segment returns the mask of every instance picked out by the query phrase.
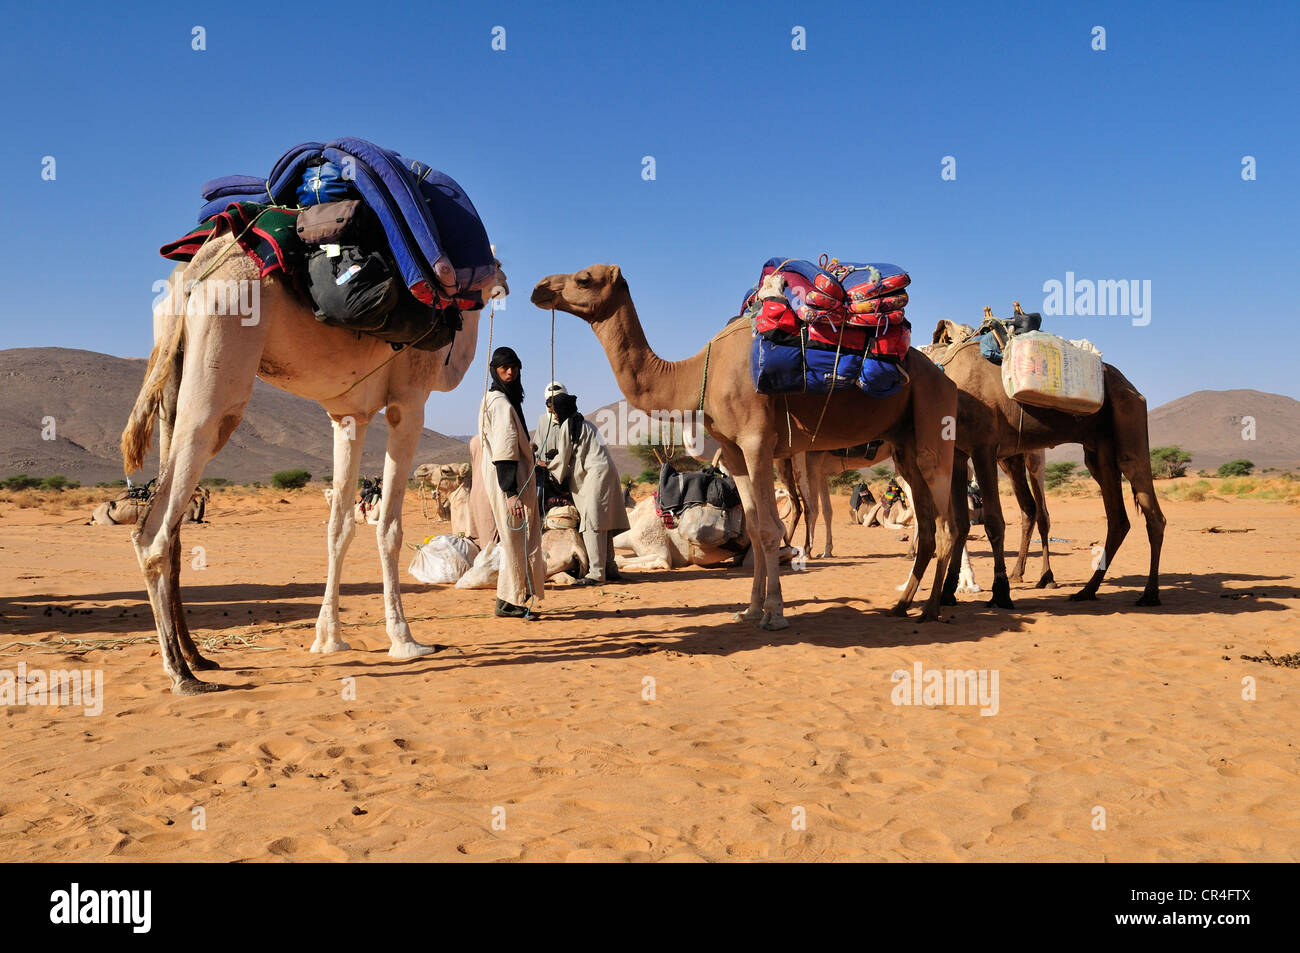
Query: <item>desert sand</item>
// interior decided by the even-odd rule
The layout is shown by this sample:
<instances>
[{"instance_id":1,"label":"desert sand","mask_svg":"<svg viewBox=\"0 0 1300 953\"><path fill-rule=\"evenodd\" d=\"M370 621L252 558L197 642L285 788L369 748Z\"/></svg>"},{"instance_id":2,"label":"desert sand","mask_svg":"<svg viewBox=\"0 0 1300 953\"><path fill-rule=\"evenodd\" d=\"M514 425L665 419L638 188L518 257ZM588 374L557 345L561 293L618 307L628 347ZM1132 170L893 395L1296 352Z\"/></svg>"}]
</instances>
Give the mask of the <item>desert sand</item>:
<instances>
[{"instance_id":1,"label":"desert sand","mask_svg":"<svg viewBox=\"0 0 1300 953\"><path fill-rule=\"evenodd\" d=\"M192 631L224 669L202 675L231 689L192 699L170 695L127 528L75 525L79 511L0 508L0 669L102 669L103 713L89 718L78 708L8 706L0 765L0 855L6 860L1238 860L1300 860L1300 671L1243 660L1240 656L1298 652L1300 509L1274 501L1162 502L1170 522L1163 555L1163 608L1136 609L1149 554L1139 517L1095 603L1065 601L1085 578L1104 527L1098 498L1052 499L1056 590L1032 590L1039 562L1033 557L1013 613L984 608L985 595L967 595L936 624L886 617L908 565L899 533L847 526L845 497L836 497L836 555L784 578L790 628L771 634L731 618L749 599L746 569L640 573L598 589L549 589L539 623L492 619L493 592L422 586L403 573L406 610L417 638L447 647L414 663L388 660L374 532L362 527L348 557L341 604L352 651L324 657L308 654L325 573L324 502L317 492L212 496L209 525L184 527L184 585ZM997 670L998 713L984 717L976 706L895 706L892 672L923 668ZM448 529L425 524L412 497L405 521L408 542ZM977 581L991 583L987 541L972 541ZM199 545L207 568L188 568ZM1254 531L1208 534L1208 526Z\"/></svg>"}]
</instances>

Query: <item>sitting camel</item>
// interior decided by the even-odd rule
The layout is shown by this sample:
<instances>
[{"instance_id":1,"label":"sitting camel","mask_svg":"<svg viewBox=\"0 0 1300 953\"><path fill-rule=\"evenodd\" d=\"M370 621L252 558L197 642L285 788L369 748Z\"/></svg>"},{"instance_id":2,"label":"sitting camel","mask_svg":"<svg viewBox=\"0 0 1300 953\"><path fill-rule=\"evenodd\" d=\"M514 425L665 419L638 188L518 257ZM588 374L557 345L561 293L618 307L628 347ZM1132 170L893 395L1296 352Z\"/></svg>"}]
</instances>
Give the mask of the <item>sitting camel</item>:
<instances>
[{"instance_id":1,"label":"sitting camel","mask_svg":"<svg viewBox=\"0 0 1300 953\"><path fill-rule=\"evenodd\" d=\"M146 505L146 500L131 496L128 490L112 500L102 503L95 508L87 525L133 525L137 523L140 515ZM192 495L182 521L192 523L203 523L207 505L210 498L210 488L201 486L196 488Z\"/></svg>"},{"instance_id":2,"label":"sitting camel","mask_svg":"<svg viewBox=\"0 0 1300 953\"><path fill-rule=\"evenodd\" d=\"M377 538L384 583L385 624L392 658L412 659L436 650L415 640L403 614L399 578L402 541L401 510L430 392L451 390L461 382L475 355L481 310L463 312L461 329L450 344L433 352L408 346L395 352L387 341L319 323L311 306L277 273L261 277L258 265L239 251L233 235L213 234L190 262L176 267L171 282L198 282L184 294L184 306L172 309L169 295L154 308L154 346L143 383L121 438L126 473L142 466L156 421L160 422L160 471L158 491L145 507L133 537L158 632L162 662L176 695L193 695L222 687L196 678L192 670L220 667L199 653L188 631L179 588L180 562L179 526L206 464L219 452L241 421L256 376L288 392L318 401L330 416L334 431L333 498L328 533L329 560L324 596L312 652L346 651L339 620L339 586L344 557L356 530L351 495L356 485L366 429L378 411L385 411L388 437ZM240 283L256 283L258 309L253 321L222 313L225 295L208 294L209 286L240 287ZM499 266L494 281L482 290L484 300L509 293Z\"/></svg>"},{"instance_id":3,"label":"sitting camel","mask_svg":"<svg viewBox=\"0 0 1300 953\"><path fill-rule=\"evenodd\" d=\"M450 518L450 497L460 487L468 484L471 479L470 462L451 464L421 464L416 467L413 476L421 501L423 515L426 520L444 521Z\"/></svg>"},{"instance_id":4,"label":"sitting camel","mask_svg":"<svg viewBox=\"0 0 1300 953\"><path fill-rule=\"evenodd\" d=\"M613 543L615 549L633 550L634 556L615 555L619 570L679 569L688 566L734 565L743 558L748 542L744 529L744 509L738 505L726 511L707 504L685 508L672 530L666 527L656 511L656 501L652 495L640 501L629 513L630 529L615 536Z\"/></svg>"},{"instance_id":5,"label":"sitting camel","mask_svg":"<svg viewBox=\"0 0 1300 953\"><path fill-rule=\"evenodd\" d=\"M774 460L816 446L828 449L852 446L884 436L896 449L896 463L913 485L918 515L918 552L907 587L891 612L904 617L928 565L937 554L936 581L921 618L937 619L941 585L951 557L951 485L953 441L943 437L944 421L956 418L957 398L955 386L922 354L911 349L901 363L906 378L894 395L872 399L854 386L825 395L794 393L775 395L756 393L750 369L751 327L743 315L731 319L694 358L668 362L651 351L619 266L596 264L578 273L551 275L537 283L531 299L538 308L569 312L589 323L604 348L623 394L632 406L645 411L702 413L704 425L719 444L739 490L754 555L754 574L749 607L739 617L771 630L786 627L777 555L784 531L776 515Z\"/></svg>"}]
</instances>

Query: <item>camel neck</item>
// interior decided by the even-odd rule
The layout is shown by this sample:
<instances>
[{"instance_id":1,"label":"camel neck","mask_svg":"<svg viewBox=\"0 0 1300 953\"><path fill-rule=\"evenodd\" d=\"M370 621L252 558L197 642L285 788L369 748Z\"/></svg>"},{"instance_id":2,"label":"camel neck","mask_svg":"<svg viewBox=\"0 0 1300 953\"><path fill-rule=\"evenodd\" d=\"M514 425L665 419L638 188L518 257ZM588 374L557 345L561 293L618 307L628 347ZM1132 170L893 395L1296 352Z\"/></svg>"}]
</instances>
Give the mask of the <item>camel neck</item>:
<instances>
[{"instance_id":1,"label":"camel neck","mask_svg":"<svg viewBox=\"0 0 1300 953\"><path fill-rule=\"evenodd\" d=\"M592 325L609 359L621 391L632 406L644 411L695 411L698 407L704 363L704 352L681 361L667 361L656 354L649 345L634 305L629 299L620 305L609 318Z\"/></svg>"}]
</instances>

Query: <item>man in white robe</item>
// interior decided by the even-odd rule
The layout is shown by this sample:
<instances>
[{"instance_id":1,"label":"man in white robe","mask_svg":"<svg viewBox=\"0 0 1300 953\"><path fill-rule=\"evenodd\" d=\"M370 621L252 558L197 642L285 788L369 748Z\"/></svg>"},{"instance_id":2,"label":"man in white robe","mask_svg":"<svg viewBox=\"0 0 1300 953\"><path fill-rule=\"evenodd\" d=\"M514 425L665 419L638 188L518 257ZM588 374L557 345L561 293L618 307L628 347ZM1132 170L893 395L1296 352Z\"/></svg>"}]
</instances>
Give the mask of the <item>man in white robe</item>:
<instances>
[{"instance_id":1,"label":"man in white robe","mask_svg":"<svg viewBox=\"0 0 1300 953\"><path fill-rule=\"evenodd\" d=\"M619 475L608 449L595 427L576 411L576 398L566 392L556 392L552 398L554 447L546 463L556 480L571 492L580 517L580 532L589 558L589 572L578 585L599 584L618 576L613 557L613 536L630 528Z\"/></svg>"},{"instance_id":2,"label":"man in white robe","mask_svg":"<svg viewBox=\"0 0 1300 953\"><path fill-rule=\"evenodd\" d=\"M534 473L535 459L522 413L522 389L519 358L511 348L499 347L493 353L490 365L491 386L482 403L479 420L479 434L482 448L480 470L475 476L488 493L502 551L501 569L498 576L496 616L535 619L530 602L544 598L545 562L541 546L542 522L538 508Z\"/></svg>"}]
</instances>

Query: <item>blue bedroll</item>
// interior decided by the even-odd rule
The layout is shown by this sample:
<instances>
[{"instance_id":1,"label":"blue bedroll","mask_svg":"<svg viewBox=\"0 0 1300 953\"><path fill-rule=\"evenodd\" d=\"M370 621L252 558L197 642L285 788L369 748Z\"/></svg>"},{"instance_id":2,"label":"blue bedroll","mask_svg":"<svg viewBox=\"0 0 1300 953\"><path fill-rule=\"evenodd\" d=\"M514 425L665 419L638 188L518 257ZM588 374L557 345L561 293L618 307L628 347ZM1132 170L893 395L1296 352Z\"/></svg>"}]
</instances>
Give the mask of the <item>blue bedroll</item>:
<instances>
[{"instance_id":1,"label":"blue bedroll","mask_svg":"<svg viewBox=\"0 0 1300 953\"><path fill-rule=\"evenodd\" d=\"M754 336L751 354L751 373L756 392L769 394L799 392L822 394L854 386L861 373L863 359L860 354L842 353L837 356L835 351L804 349L796 346L776 344L760 336Z\"/></svg>"},{"instance_id":2,"label":"blue bedroll","mask_svg":"<svg viewBox=\"0 0 1300 953\"><path fill-rule=\"evenodd\" d=\"M204 200L211 200L217 198L235 196L243 197L249 194L265 194L266 180L257 176L231 175L212 180L204 184L201 189L201 195Z\"/></svg>"},{"instance_id":3,"label":"blue bedroll","mask_svg":"<svg viewBox=\"0 0 1300 953\"><path fill-rule=\"evenodd\" d=\"M840 354L837 361L835 352L774 343L760 336L755 336L752 343L750 369L756 392L767 394L796 393L824 394L856 386L868 396L875 398L889 397L901 387L901 373L896 365L863 357L859 354Z\"/></svg>"},{"instance_id":4,"label":"blue bedroll","mask_svg":"<svg viewBox=\"0 0 1300 953\"><path fill-rule=\"evenodd\" d=\"M328 143L306 142L293 147L280 157L268 178L230 176L207 184L230 194L213 196L200 212L200 223L236 201L266 201L268 196L278 204L293 205L306 168L325 159L353 172L353 185L379 218L402 279L418 299L432 304L435 289L447 295L461 294L488 284L495 276L495 262L484 226L467 195L454 180L423 164L410 161L363 139L343 138Z\"/></svg>"},{"instance_id":5,"label":"blue bedroll","mask_svg":"<svg viewBox=\"0 0 1300 953\"><path fill-rule=\"evenodd\" d=\"M828 272L807 260L774 257L765 262L762 268L759 281L748 289L742 302L742 313L755 298L763 280L771 273L775 271L791 272L803 278L809 286L813 285L819 275L825 276L833 281L834 277ZM804 301L798 299L788 286L785 290L786 296L796 308L803 305Z\"/></svg>"}]
</instances>

